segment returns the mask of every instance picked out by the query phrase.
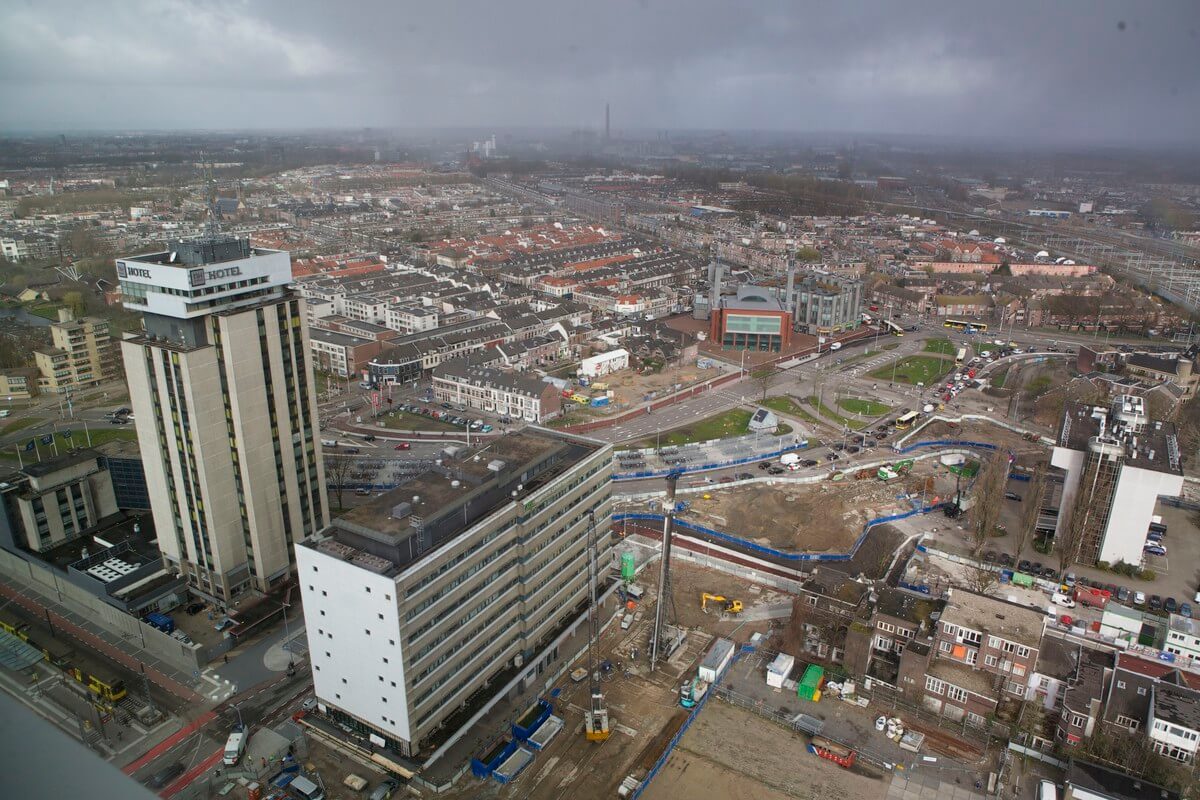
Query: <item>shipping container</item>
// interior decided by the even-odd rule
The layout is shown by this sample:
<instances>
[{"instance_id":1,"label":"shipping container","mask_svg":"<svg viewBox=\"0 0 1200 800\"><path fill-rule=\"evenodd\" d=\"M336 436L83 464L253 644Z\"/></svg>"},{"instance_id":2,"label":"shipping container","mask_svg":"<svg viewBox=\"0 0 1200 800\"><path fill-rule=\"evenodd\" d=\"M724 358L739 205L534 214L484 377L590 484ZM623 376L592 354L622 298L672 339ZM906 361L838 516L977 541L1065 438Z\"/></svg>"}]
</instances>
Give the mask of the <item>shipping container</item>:
<instances>
[{"instance_id":1,"label":"shipping container","mask_svg":"<svg viewBox=\"0 0 1200 800\"><path fill-rule=\"evenodd\" d=\"M824 672L822 667L811 663L806 669L802 679L798 687L798 696L803 699L818 702L821 696L821 688L824 682Z\"/></svg>"},{"instance_id":2,"label":"shipping container","mask_svg":"<svg viewBox=\"0 0 1200 800\"><path fill-rule=\"evenodd\" d=\"M795 664L795 658L789 654L779 653L776 657L772 664L768 666L766 680L768 686L774 688L782 688L784 683L788 678Z\"/></svg>"}]
</instances>

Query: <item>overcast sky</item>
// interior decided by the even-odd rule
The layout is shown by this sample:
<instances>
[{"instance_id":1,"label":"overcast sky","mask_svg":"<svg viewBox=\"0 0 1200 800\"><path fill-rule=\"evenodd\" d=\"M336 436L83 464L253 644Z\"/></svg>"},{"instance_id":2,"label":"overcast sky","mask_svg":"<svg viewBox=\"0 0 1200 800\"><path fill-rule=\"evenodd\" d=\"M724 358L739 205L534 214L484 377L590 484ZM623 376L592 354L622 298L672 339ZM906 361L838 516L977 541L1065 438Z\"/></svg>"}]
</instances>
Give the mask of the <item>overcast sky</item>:
<instances>
[{"instance_id":1,"label":"overcast sky","mask_svg":"<svg viewBox=\"0 0 1200 800\"><path fill-rule=\"evenodd\" d=\"M945 0L851 0L820 2L749 0L561 0L557 2L430 0L1 0L0 5L0 130L41 129L525 126L601 127L605 101L612 102L613 130L659 128L754 129L968 135L1060 141L1193 141L1200 126L1200 0Z\"/></svg>"}]
</instances>

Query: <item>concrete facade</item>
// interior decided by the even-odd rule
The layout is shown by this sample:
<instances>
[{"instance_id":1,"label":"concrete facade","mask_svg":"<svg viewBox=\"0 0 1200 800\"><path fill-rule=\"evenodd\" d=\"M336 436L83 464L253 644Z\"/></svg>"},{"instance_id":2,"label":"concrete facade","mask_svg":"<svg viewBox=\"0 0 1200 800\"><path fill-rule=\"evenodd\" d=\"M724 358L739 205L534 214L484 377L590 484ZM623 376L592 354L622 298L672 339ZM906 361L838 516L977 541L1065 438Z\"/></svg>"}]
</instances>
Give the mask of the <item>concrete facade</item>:
<instances>
[{"instance_id":1,"label":"concrete facade","mask_svg":"<svg viewBox=\"0 0 1200 800\"><path fill-rule=\"evenodd\" d=\"M251 587L264 591L288 576L294 559L292 545L328 524L328 506L318 432L316 402L303 300L285 288L291 274L287 254L276 251L251 251L246 245L239 259L174 263L175 251L128 261L125 274L144 280L132 308L146 307L146 334L125 339L122 346L149 494L162 554L199 591L224 603ZM190 281L196 285L187 291L176 287ZM180 296L199 300L180 305Z\"/></svg>"},{"instance_id":2,"label":"concrete facade","mask_svg":"<svg viewBox=\"0 0 1200 800\"><path fill-rule=\"evenodd\" d=\"M503 685L510 673L557 658L550 644L586 602L589 517L594 515L601 580L611 571L611 446L529 427L444 464L335 521L331 527L296 548L317 699L338 718L401 755L414 756L429 750L428 737L467 704L470 708L485 700L489 685Z\"/></svg>"}]
</instances>

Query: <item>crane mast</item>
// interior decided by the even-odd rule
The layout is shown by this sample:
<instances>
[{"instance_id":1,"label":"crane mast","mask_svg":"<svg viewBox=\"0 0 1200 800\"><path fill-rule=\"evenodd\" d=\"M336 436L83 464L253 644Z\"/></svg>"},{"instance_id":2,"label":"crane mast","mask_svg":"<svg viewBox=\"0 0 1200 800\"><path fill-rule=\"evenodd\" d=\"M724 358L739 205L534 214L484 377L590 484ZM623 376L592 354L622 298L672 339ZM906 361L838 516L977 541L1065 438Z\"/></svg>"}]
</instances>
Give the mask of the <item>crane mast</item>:
<instances>
[{"instance_id":1,"label":"crane mast","mask_svg":"<svg viewBox=\"0 0 1200 800\"><path fill-rule=\"evenodd\" d=\"M590 703L585 715L585 736L590 741L604 741L610 737L609 719L605 698L599 683L599 668L596 651L599 635L599 616L597 606L598 578L597 551L597 536L594 512L589 512L588 531L588 586L589 596L588 613L589 635L588 650Z\"/></svg>"}]
</instances>

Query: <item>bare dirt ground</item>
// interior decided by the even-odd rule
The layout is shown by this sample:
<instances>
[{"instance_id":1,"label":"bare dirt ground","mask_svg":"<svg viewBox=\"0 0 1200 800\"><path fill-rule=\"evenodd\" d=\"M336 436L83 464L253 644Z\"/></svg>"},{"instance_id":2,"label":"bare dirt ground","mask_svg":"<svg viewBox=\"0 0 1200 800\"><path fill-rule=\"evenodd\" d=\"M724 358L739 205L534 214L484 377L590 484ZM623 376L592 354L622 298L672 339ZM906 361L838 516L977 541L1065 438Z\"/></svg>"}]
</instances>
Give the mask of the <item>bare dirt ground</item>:
<instances>
[{"instance_id":1,"label":"bare dirt ground","mask_svg":"<svg viewBox=\"0 0 1200 800\"><path fill-rule=\"evenodd\" d=\"M614 393L614 404L620 406L640 403L644 401L645 395L652 393L662 395L671 393L677 384L681 389L719 375L717 369L698 370L693 363L681 368L670 366L664 367L660 372L639 374L635 370L627 369L599 378L600 383L606 383Z\"/></svg>"},{"instance_id":2,"label":"bare dirt ground","mask_svg":"<svg viewBox=\"0 0 1200 800\"><path fill-rule=\"evenodd\" d=\"M685 562L673 560L671 578L677 623L690 628L698 628L717 636L730 636L736 630L736 639L740 642L748 641L754 632L769 630L769 621L744 623L737 618L724 615L710 604L708 614L701 610L701 593L708 593L741 600L748 611L759 605L790 602L792 595L715 570L708 569Z\"/></svg>"},{"instance_id":3,"label":"bare dirt ground","mask_svg":"<svg viewBox=\"0 0 1200 800\"><path fill-rule=\"evenodd\" d=\"M875 800L886 795L888 780L867 771L847 770L807 753L807 738L785 730L749 712L715 700L707 705L643 796L649 800L693 797L716 798L747 798L751 800L783 800L787 798L811 800Z\"/></svg>"},{"instance_id":4,"label":"bare dirt ground","mask_svg":"<svg viewBox=\"0 0 1200 800\"><path fill-rule=\"evenodd\" d=\"M969 421L961 424L953 424L937 421L922 429L920 433L913 441L954 440L972 441L992 443L999 447L1018 453L1044 452L1044 448L1036 442L1027 441L1019 434L998 426L980 422Z\"/></svg>"},{"instance_id":5,"label":"bare dirt ground","mask_svg":"<svg viewBox=\"0 0 1200 800\"><path fill-rule=\"evenodd\" d=\"M935 471L929 462L919 462L910 477L885 483L875 479L873 470L861 481L851 477L835 482L829 481L813 484L760 484L708 492L712 499L705 500L702 495L693 495L693 506L680 517L787 552L846 552L862 532L863 526L868 520L906 510L912 507L897 500L897 496L906 492L921 493L923 480Z\"/></svg>"}]
</instances>

